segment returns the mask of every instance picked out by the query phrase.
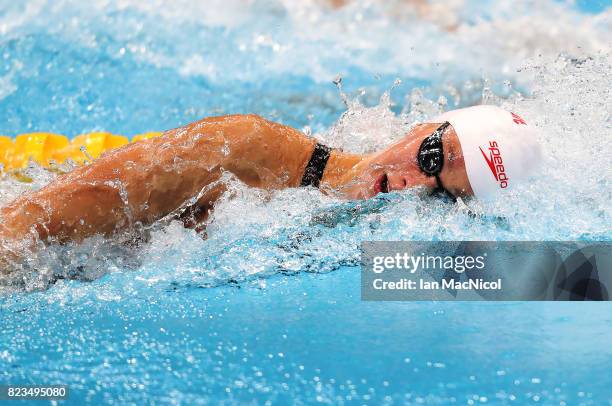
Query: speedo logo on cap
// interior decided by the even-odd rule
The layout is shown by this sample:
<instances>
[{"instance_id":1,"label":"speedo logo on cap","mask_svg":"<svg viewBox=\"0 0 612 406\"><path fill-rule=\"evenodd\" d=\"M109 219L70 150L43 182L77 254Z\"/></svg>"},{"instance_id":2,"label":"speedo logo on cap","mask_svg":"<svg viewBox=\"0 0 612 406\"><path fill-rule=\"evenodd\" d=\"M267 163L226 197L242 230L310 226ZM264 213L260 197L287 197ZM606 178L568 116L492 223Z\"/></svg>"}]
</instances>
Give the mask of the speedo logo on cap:
<instances>
[{"instance_id":1,"label":"speedo logo on cap","mask_svg":"<svg viewBox=\"0 0 612 406\"><path fill-rule=\"evenodd\" d=\"M500 152L499 147L496 141L489 141L488 154L480 147L479 147L482 154L485 160L495 179L499 184L500 188L507 188L509 179L507 176L503 163L503 159Z\"/></svg>"},{"instance_id":2,"label":"speedo logo on cap","mask_svg":"<svg viewBox=\"0 0 612 406\"><path fill-rule=\"evenodd\" d=\"M524 125L528 124L521 118L521 117L514 113L511 113L511 115L515 124Z\"/></svg>"}]
</instances>

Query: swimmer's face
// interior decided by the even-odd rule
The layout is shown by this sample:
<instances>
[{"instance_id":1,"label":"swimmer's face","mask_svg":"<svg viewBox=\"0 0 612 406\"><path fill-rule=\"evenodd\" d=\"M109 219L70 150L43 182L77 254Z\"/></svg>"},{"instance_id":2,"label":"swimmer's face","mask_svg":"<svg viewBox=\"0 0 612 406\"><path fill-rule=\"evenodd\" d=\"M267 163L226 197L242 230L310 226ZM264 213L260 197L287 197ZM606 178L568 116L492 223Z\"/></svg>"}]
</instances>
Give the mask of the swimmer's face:
<instances>
[{"instance_id":1,"label":"swimmer's face","mask_svg":"<svg viewBox=\"0 0 612 406\"><path fill-rule=\"evenodd\" d=\"M356 179L351 186L349 193L350 197L366 199L382 193L417 187L422 187L431 192L437 189L437 182L435 176L429 176L422 172L418 163L417 156L420 146L424 139L431 135L442 124L421 124L412 129L403 139L380 152L372 155L368 160L363 162ZM442 137L444 157L444 164L439 176L442 186L447 192L456 197L465 197L473 195L468 179L464 161L459 141L453 127L449 126Z\"/></svg>"}]
</instances>

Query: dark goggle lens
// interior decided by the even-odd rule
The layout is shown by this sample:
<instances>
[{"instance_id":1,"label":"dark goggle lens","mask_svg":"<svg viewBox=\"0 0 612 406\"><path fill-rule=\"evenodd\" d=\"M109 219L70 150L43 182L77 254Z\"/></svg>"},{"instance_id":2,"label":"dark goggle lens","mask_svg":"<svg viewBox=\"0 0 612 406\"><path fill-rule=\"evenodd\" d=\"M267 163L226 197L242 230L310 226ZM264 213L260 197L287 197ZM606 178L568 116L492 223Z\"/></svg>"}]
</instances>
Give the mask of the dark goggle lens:
<instances>
[{"instance_id":1,"label":"dark goggle lens","mask_svg":"<svg viewBox=\"0 0 612 406\"><path fill-rule=\"evenodd\" d=\"M426 138L421 145L418 154L418 163L421 170L428 175L437 175L442 171L444 157L441 136L433 135Z\"/></svg>"}]
</instances>

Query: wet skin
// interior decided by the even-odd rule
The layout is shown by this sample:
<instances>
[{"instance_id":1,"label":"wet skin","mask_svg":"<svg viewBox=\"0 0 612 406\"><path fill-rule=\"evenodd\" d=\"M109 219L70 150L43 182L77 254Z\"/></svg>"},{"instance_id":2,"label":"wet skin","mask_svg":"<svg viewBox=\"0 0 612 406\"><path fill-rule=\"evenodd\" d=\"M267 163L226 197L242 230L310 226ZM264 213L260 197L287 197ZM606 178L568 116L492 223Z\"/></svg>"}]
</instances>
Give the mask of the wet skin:
<instances>
[{"instance_id":1,"label":"wet skin","mask_svg":"<svg viewBox=\"0 0 612 406\"><path fill-rule=\"evenodd\" d=\"M92 163L60 176L40 190L24 194L0 210L0 271L21 256L21 251L32 249L38 241L55 242L79 241L95 234L111 235L147 225L166 217L180 218L189 227L197 227L205 221L215 202L225 190L225 179L230 175L250 186L270 190L298 187L316 141L293 128L272 122L255 115L232 115L205 119L165 133L163 137L134 143L104 155ZM377 153L367 155L347 154L335 149L329 159L320 187L323 192L350 199L367 199L379 193L418 187L433 190L436 186L436 178L427 176L418 169L416 157L421 142L437 128L440 124L422 124L413 128L405 138ZM450 127L443 137L445 163L440 178L445 188L456 196L468 196L472 194L467 178L458 139Z\"/></svg>"}]
</instances>

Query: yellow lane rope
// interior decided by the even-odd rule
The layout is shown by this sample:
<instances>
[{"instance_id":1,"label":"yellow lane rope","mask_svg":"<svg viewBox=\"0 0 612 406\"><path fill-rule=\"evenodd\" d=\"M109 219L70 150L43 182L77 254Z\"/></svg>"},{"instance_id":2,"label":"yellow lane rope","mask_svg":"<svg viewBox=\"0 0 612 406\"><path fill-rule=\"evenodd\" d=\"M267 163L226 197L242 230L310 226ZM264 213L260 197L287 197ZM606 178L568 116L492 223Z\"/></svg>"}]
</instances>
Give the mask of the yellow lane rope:
<instances>
[{"instance_id":1,"label":"yellow lane rope","mask_svg":"<svg viewBox=\"0 0 612 406\"><path fill-rule=\"evenodd\" d=\"M31 160L45 167L49 167L52 163L61 164L70 159L79 165L98 157L105 152L122 146L130 142L127 137L106 132L95 132L79 135L70 140L64 135L42 132L17 135L14 140L10 137L0 135L0 159L4 172L13 172L26 167ZM160 136L162 132L149 132L132 137L131 143Z\"/></svg>"}]
</instances>

